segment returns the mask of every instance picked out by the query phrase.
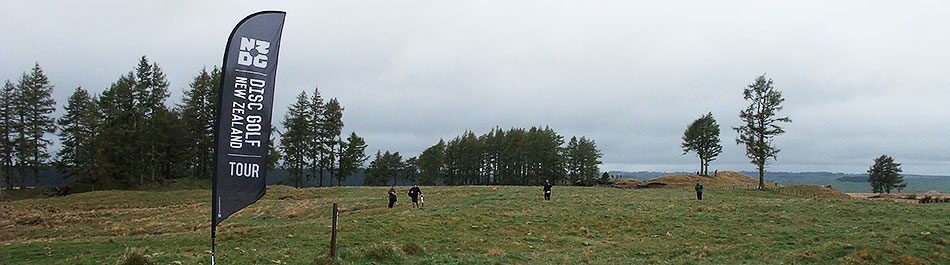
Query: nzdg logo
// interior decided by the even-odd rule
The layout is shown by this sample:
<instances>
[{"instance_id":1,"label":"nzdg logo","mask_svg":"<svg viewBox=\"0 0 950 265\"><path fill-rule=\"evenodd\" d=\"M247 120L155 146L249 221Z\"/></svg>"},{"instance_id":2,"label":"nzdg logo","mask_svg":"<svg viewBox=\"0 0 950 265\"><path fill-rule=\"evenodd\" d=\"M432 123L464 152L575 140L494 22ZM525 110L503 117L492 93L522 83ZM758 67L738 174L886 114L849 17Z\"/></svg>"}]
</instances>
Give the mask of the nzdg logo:
<instances>
[{"instance_id":1,"label":"nzdg logo","mask_svg":"<svg viewBox=\"0 0 950 265\"><path fill-rule=\"evenodd\" d=\"M261 68L266 68L270 43L266 41L258 40L252 38L242 37L241 40L240 50L237 63L240 65L249 66L253 65L254 67ZM256 51L256 55L252 55L252 51Z\"/></svg>"}]
</instances>

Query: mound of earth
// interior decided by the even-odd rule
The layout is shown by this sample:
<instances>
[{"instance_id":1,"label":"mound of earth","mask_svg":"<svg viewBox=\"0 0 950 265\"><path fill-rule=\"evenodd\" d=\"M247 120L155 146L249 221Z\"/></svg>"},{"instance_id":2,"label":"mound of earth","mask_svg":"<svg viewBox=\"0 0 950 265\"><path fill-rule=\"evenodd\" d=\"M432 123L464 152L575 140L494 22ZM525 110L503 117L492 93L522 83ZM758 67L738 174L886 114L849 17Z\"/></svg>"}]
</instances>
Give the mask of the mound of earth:
<instances>
[{"instance_id":1,"label":"mound of earth","mask_svg":"<svg viewBox=\"0 0 950 265\"><path fill-rule=\"evenodd\" d=\"M778 189L778 192L784 194L791 195L808 198L812 197L823 198L847 199L852 197L847 194L826 186L804 185L790 185Z\"/></svg>"},{"instance_id":2,"label":"mound of earth","mask_svg":"<svg viewBox=\"0 0 950 265\"><path fill-rule=\"evenodd\" d=\"M645 181L645 184L656 183L665 183L669 187L693 187L698 179L705 187L724 188L755 188L758 184L758 179L752 177L741 173L730 171L720 171L717 175L703 176L692 174L676 174L663 176ZM766 186L775 186L774 183L765 182Z\"/></svg>"},{"instance_id":3,"label":"mound of earth","mask_svg":"<svg viewBox=\"0 0 950 265\"><path fill-rule=\"evenodd\" d=\"M620 179L611 183L610 187L621 188L637 188L637 187L641 182L641 181L634 179Z\"/></svg>"}]
</instances>

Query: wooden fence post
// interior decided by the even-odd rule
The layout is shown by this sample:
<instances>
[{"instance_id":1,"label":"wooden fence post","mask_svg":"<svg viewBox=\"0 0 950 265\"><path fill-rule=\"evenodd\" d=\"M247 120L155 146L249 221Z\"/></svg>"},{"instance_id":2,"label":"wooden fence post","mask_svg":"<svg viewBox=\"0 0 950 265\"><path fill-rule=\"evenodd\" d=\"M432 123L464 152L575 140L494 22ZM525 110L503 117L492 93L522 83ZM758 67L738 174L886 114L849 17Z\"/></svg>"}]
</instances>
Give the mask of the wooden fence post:
<instances>
[{"instance_id":1,"label":"wooden fence post","mask_svg":"<svg viewBox=\"0 0 950 265\"><path fill-rule=\"evenodd\" d=\"M332 220L332 228L330 246L330 255L331 259L336 259L337 256L336 247L337 228L338 222L338 207L337 203L333 203Z\"/></svg>"}]
</instances>

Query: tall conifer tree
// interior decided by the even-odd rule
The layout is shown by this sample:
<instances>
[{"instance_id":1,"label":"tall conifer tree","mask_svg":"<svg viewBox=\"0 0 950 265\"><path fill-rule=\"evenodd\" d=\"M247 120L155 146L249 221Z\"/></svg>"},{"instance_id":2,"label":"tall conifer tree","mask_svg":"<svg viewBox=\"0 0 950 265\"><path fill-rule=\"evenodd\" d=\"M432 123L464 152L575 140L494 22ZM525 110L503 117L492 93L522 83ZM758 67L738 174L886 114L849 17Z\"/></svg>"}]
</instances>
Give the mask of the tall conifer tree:
<instances>
[{"instance_id":1,"label":"tall conifer tree","mask_svg":"<svg viewBox=\"0 0 950 265\"><path fill-rule=\"evenodd\" d=\"M96 153L94 144L99 131L101 120L95 99L85 90L81 88L77 88L67 102L64 115L57 120L61 148L57 155L57 167L75 181L92 185L91 189L95 189L96 175L95 157Z\"/></svg>"},{"instance_id":2,"label":"tall conifer tree","mask_svg":"<svg viewBox=\"0 0 950 265\"><path fill-rule=\"evenodd\" d=\"M55 132L55 119L51 116L55 110L55 102L52 98L53 86L37 62L29 74L23 74L17 85L17 102L13 105L19 117L17 144L16 143L17 163L22 173L29 173L37 183L40 177L38 172L47 166L50 155L47 151L47 146L51 141L45 137L46 134Z\"/></svg>"}]
</instances>

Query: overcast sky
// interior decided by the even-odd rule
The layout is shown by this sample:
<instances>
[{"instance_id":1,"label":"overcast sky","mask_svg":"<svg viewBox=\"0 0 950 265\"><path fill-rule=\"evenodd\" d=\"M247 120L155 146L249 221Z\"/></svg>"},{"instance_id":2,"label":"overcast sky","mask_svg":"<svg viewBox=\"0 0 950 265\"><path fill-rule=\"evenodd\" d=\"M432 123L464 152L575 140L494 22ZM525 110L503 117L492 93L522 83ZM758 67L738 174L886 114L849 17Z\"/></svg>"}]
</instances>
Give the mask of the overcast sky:
<instances>
[{"instance_id":1,"label":"overcast sky","mask_svg":"<svg viewBox=\"0 0 950 265\"><path fill-rule=\"evenodd\" d=\"M66 99L78 85L97 94L133 68L142 54L162 66L171 84L171 104L180 102L184 89L201 68L220 65L226 40L235 24L245 16L262 9L287 11L281 46L274 112L276 121L282 120L287 107L302 90L309 93L318 85L324 98L337 97L344 106L345 133L354 131L368 139L368 153L389 150L413 157L442 138L449 140L469 129L481 135L492 128L550 126L565 137L584 136L593 139L604 153L602 170L696 171L698 160L693 154L683 155L679 143L688 123L710 111L721 125L723 152L710 169L755 170L735 141L744 87L764 73L786 97L783 114L794 120L775 141L781 151L769 170L864 173L876 157L886 153L902 163L905 173L950 175L950 6L944 1L386 1L288 1L34 1L5 1L0 7L0 80L14 80L38 62L54 84L59 117Z\"/></svg>"}]
</instances>

